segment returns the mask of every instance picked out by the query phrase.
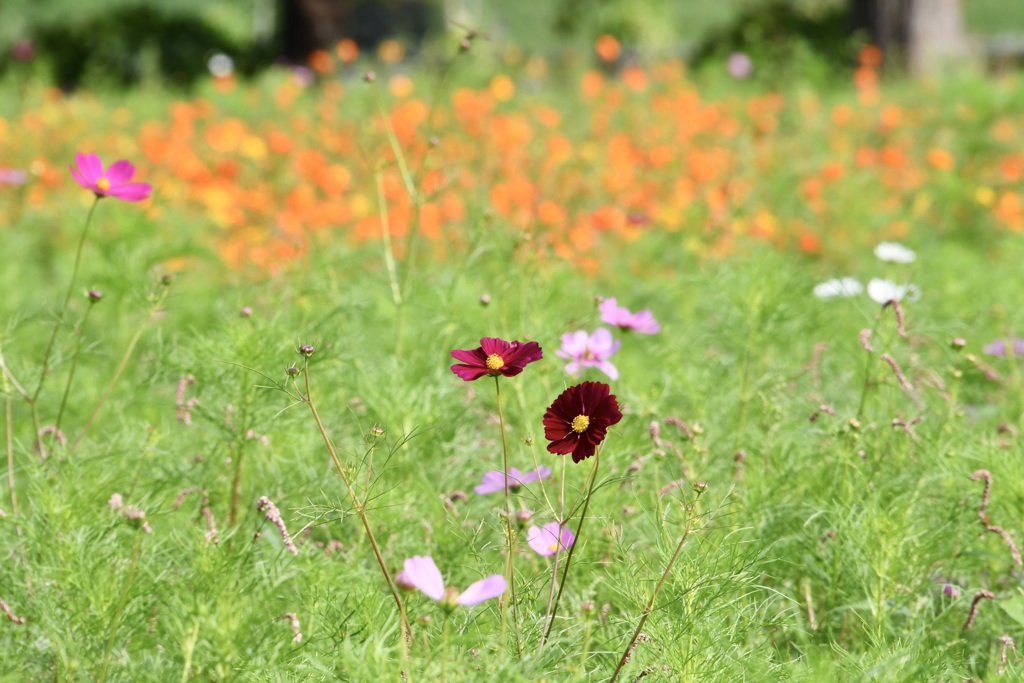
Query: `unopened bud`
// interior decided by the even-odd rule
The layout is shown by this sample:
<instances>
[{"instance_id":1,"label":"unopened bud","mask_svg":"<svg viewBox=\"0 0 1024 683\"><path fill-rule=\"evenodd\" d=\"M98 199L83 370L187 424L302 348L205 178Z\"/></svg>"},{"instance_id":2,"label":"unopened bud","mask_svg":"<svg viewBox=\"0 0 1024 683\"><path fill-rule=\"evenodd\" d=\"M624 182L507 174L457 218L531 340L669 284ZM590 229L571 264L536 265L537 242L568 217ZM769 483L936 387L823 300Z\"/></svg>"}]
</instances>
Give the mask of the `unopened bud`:
<instances>
[{"instance_id":1,"label":"unopened bud","mask_svg":"<svg viewBox=\"0 0 1024 683\"><path fill-rule=\"evenodd\" d=\"M962 338L955 338L950 341L950 347L956 350L960 350L966 346L966 340Z\"/></svg>"},{"instance_id":2,"label":"unopened bud","mask_svg":"<svg viewBox=\"0 0 1024 683\"><path fill-rule=\"evenodd\" d=\"M381 426L375 426L370 429L370 433L372 437L380 437L384 435L385 431Z\"/></svg>"},{"instance_id":3,"label":"unopened bud","mask_svg":"<svg viewBox=\"0 0 1024 683\"><path fill-rule=\"evenodd\" d=\"M295 367L296 366L292 366L288 368L287 368L286 372L288 375L293 377L298 375L300 371L299 368Z\"/></svg>"},{"instance_id":4,"label":"unopened bud","mask_svg":"<svg viewBox=\"0 0 1024 683\"><path fill-rule=\"evenodd\" d=\"M248 306L244 306L240 312L240 316L244 318L249 318L252 314L252 308Z\"/></svg>"},{"instance_id":5,"label":"unopened bud","mask_svg":"<svg viewBox=\"0 0 1024 683\"><path fill-rule=\"evenodd\" d=\"M699 495L707 491L708 485L706 482L695 482L691 488Z\"/></svg>"},{"instance_id":6,"label":"unopened bud","mask_svg":"<svg viewBox=\"0 0 1024 683\"><path fill-rule=\"evenodd\" d=\"M100 301L104 295L98 290L93 289L88 291L87 295L90 303L96 303Z\"/></svg>"},{"instance_id":7,"label":"unopened bud","mask_svg":"<svg viewBox=\"0 0 1024 683\"><path fill-rule=\"evenodd\" d=\"M482 293L479 300L482 306L486 306L490 304L492 298L486 293Z\"/></svg>"},{"instance_id":8,"label":"unopened bud","mask_svg":"<svg viewBox=\"0 0 1024 683\"><path fill-rule=\"evenodd\" d=\"M369 83L373 83L376 79L376 75L374 71L370 70L365 73L363 77L364 82Z\"/></svg>"},{"instance_id":9,"label":"unopened bud","mask_svg":"<svg viewBox=\"0 0 1024 683\"><path fill-rule=\"evenodd\" d=\"M515 513L514 517L516 524L519 529L524 529L532 522L534 511L527 509L521 509Z\"/></svg>"},{"instance_id":10,"label":"unopened bud","mask_svg":"<svg viewBox=\"0 0 1024 683\"><path fill-rule=\"evenodd\" d=\"M298 352L302 355L308 358L315 353L315 348L311 345L305 344L298 347Z\"/></svg>"}]
</instances>

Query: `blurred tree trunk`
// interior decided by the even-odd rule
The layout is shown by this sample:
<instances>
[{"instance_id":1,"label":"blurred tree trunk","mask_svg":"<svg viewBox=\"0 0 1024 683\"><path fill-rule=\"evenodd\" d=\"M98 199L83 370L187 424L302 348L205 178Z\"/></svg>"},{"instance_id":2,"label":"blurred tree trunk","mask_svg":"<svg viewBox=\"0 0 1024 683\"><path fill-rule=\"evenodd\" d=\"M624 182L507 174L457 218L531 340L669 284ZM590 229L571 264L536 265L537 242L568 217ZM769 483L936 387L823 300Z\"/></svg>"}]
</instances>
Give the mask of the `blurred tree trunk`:
<instances>
[{"instance_id":1,"label":"blurred tree trunk","mask_svg":"<svg viewBox=\"0 0 1024 683\"><path fill-rule=\"evenodd\" d=\"M969 46L965 32L961 0L850 0L853 26L854 30L866 30L873 44L878 45L889 59L901 60L913 74L931 74L942 70L945 66L962 60L968 56Z\"/></svg>"},{"instance_id":2,"label":"blurred tree trunk","mask_svg":"<svg viewBox=\"0 0 1024 683\"><path fill-rule=\"evenodd\" d=\"M355 7L355 0L284 0L281 19L282 43L282 54L291 61L298 63L304 62L313 51L320 49L329 49L344 33L344 28Z\"/></svg>"}]
</instances>

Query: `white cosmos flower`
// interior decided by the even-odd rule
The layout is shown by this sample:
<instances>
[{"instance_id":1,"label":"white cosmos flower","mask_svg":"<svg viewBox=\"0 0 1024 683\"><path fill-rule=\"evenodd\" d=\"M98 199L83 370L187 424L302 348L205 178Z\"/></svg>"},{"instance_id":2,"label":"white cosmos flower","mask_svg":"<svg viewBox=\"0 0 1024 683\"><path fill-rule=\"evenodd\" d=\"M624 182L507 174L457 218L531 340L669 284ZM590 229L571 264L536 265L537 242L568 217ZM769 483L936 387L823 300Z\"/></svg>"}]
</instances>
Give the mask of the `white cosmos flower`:
<instances>
[{"instance_id":1,"label":"white cosmos flower","mask_svg":"<svg viewBox=\"0 0 1024 683\"><path fill-rule=\"evenodd\" d=\"M881 242L874 248L874 253L877 258L884 261L899 263L910 263L916 260L916 256L915 252L901 244L893 242Z\"/></svg>"},{"instance_id":2,"label":"white cosmos flower","mask_svg":"<svg viewBox=\"0 0 1024 683\"><path fill-rule=\"evenodd\" d=\"M920 290L915 284L909 284L898 285L890 280L874 278L869 281L867 288L868 296L877 303L884 304L888 301L894 299L899 301L906 297L908 301L916 301L920 295Z\"/></svg>"},{"instance_id":3,"label":"white cosmos flower","mask_svg":"<svg viewBox=\"0 0 1024 683\"><path fill-rule=\"evenodd\" d=\"M845 277L840 279L832 279L821 283L815 286L813 291L815 296L821 299L828 299L840 296L853 296L861 293L864 289L862 284L856 279L852 277Z\"/></svg>"}]
</instances>

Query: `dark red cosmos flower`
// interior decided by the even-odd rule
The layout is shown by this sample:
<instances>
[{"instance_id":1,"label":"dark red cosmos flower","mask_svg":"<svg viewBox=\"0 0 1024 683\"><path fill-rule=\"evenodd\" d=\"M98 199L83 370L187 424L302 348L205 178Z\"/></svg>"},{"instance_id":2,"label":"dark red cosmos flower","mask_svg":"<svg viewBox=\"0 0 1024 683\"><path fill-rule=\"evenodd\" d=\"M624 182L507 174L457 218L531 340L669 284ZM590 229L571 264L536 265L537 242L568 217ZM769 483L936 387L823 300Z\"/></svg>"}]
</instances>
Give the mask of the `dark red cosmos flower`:
<instances>
[{"instance_id":1,"label":"dark red cosmos flower","mask_svg":"<svg viewBox=\"0 0 1024 683\"><path fill-rule=\"evenodd\" d=\"M593 455L598 445L604 440L608 428L621 420L622 415L615 396L611 394L609 386L603 383L587 381L567 389L559 395L545 413L543 420L545 436L550 442L547 447L549 452L557 454L572 454L574 464Z\"/></svg>"},{"instance_id":2,"label":"dark red cosmos flower","mask_svg":"<svg viewBox=\"0 0 1024 683\"><path fill-rule=\"evenodd\" d=\"M542 348L535 342L522 343L518 341L509 342L498 338L482 338L480 347L470 350L451 350L451 356L463 363L451 365L451 370L462 379L466 381L475 380L485 375L493 376L502 375L509 377L520 374L526 365L542 358Z\"/></svg>"}]
</instances>

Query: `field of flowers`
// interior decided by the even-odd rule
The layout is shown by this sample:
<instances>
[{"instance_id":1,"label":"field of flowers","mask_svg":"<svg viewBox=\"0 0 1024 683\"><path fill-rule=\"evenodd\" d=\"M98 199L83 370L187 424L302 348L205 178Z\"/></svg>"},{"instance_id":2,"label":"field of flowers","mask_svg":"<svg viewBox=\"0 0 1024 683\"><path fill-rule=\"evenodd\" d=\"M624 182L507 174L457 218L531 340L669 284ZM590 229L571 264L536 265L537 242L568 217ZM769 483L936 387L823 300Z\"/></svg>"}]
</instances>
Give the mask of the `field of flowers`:
<instances>
[{"instance_id":1,"label":"field of flowers","mask_svg":"<svg viewBox=\"0 0 1024 683\"><path fill-rule=\"evenodd\" d=\"M1014 645L1024 642L1024 459L1022 455L1024 296L1024 90L1017 74L915 83L883 78L878 51L863 49L858 66L826 86L790 81L769 92L741 59L698 77L681 62L622 63L621 47L608 37L595 44L595 68L465 41L445 64L408 66L396 42L371 62L345 41L298 70L277 69L247 83L223 71L189 96L148 86L126 94L63 93L14 70L0 85L0 229L3 247L0 362L5 441L0 523L0 680L858 681L1016 680L1024 669Z\"/></svg>"}]
</instances>

